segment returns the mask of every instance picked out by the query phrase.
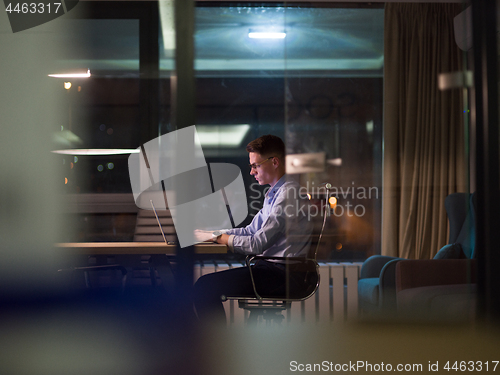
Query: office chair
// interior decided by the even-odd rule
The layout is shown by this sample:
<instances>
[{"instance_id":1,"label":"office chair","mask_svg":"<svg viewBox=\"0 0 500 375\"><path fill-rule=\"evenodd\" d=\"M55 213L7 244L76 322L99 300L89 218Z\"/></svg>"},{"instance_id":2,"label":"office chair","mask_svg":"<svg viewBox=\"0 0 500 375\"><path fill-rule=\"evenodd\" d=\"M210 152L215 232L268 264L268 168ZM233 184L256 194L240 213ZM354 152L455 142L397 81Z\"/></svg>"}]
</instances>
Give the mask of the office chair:
<instances>
[{"instance_id":1,"label":"office chair","mask_svg":"<svg viewBox=\"0 0 500 375\"><path fill-rule=\"evenodd\" d=\"M331 184L326 184L326 194L324 215L321 229L317 244L309 254L305 257L272 257L260 255L250 255L246 257L246 266L249 270L255 297L240 297L222 296L222 301L231 300L237 300L239 308L249 311L248 324L256 324L259 316L262 316L267 325L273 322L280 324L284 318L282 312L291 308L292 302L299 302L307 299L314 295L319 286L320 280L319 266L317 262L317 254L323 233L329 211L328 206L329 192L331 188ZM294 270L304 272L308 288L299 295L288 295L284 297L264 297L259 294L257 290L251 266L253 262L258 260L276 260L285 262L286 267L293 267Z\"/></svg>"},{"instance_id":2,"label":"office chair","mask_svg":"<svg viewBox=\"0 0 500 375\"><path fill-rule=\"evenodd\" d=\"M296 302L303 301L314 295L319 286L319 266L315 258L293 257L270 257L259 255L253 255L246 258L246 265L249 269L255 297L229 297L223 296L222 300L238 300L238 307L250 312L247 324L256 324L260 315L267 323L274 321L280 324L284 317L280 312L290 309L292 302ZM286 262L287 266L294 267L295 270L299 269L304 271L305 283L309 286L300 294L290 294L284 297L268 297L262 296L258 293L253 275L251 266L253 262L259 260L277 260Z\"/></svg>"}]
</instances>

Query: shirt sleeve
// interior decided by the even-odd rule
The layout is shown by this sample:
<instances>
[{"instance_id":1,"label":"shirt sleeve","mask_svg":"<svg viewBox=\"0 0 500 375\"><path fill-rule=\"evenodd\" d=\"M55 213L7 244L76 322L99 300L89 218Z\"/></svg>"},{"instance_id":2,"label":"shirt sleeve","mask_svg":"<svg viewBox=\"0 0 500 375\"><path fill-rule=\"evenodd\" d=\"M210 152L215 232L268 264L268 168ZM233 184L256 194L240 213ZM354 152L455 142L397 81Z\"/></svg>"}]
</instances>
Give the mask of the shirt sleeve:
<instances>
[{"instance_id":1,"label":"shirt sleeve","mask_svg":"<svg viewBox=\"0 0 500 375\"><path fill-rule=\"evenodd\" d=\"M259 228L259 223L261 223L263 219L262 216L262 210L255 215L250 224L245 227L241 228L235 228L225 231L225 233L229 235L246 236L250 236L256 233Z\"/></svg>"},{"instance_id":2,"label":"shirt sleeve","mask_svg":"<svg viewBox=\"0 0 500 375\"><path fill-rule=\"evenodd\" d=\"M273 245L285 235L286 224L285 215L285 209L286 201L284 195L279 195L271 208L269 216L265 219L260 228L252 228L253 233L246 234L242 235L237 233L227 233L236 235L232 239L232 246L235 253L252 254L260 254ZM250 226L255 222L258 223L258 221L253 220ZM258 213L261 214L262 210Z\"/></svg>"}]
</instances>

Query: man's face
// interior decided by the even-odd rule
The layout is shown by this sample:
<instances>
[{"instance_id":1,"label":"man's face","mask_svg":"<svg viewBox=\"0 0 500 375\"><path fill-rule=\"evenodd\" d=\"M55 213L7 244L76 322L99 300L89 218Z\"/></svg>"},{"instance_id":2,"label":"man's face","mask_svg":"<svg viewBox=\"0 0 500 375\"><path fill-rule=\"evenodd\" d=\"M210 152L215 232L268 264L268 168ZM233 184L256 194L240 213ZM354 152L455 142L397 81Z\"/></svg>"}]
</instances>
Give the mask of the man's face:
<instances>
[{"instance_id":1,"label":"man's face","mask_svg":"<svg viewBox=\"0 0 500 375\"><path fill-rule=\"evenodd\" d=\"M255 168L251 168L250 174L255 178L260 185L272 184L275 183L277 171L276 167L273 162L273 158L268 159L270 156L263 156L257 153L251 152L249 154L249 160L251 165L255 165Z\"/></svg>"}]
</instances>

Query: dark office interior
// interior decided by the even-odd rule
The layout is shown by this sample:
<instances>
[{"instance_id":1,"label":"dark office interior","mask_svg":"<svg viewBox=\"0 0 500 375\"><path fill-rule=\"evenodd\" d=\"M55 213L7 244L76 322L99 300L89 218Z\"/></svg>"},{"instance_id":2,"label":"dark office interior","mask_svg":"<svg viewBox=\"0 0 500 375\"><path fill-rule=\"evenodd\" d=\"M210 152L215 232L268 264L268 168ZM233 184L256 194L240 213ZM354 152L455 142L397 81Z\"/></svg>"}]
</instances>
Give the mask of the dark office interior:
<instances>
[{"instance_id":1,"label":"dark office interior","mask_svg":"<svg viewBox=\"0 0 500 375\"><path fill-rule=\"evenodd\" d=\"M348 372L342 365L356 363L360 372L380 371L383 361L393 372L450 371L467 367L471 371L495 371L498 360L498 321L500 316L497 235L500 179L498 92L498 1L464 0L418 2L398 1L245 2L175 1L81 1L62 17L33 28L13 33L6 14L0 18L1 88L2 137L0 243L4 257L0 287L1 342L6 349L0 358L6 373L242 374L314 371ZM224 301L228 327L200 324L190 302L193 282L201 275L245 265L245 255L232 253L224 247L179 244L173 215L167 206L156 219L153 211L141 208L132 188L130 156L144 151L147 143L194 125L206 164L231 163L240 168L248 214L237 226L247 226L261 209L268 186L260 186L250 174L247 143L265 134L275 134L286 142L287 174L298 182L314 210L307 213L314 226L311 241L319 281L311 296L284 304L269 316L270 305L254 313L238 300ZM257 39L249 35L265 31L282 35ZM80 76L54 77L64 73L84 73ZM298 160L308 160L305 167L297 168Z\"/></svg>"}]
</instances>

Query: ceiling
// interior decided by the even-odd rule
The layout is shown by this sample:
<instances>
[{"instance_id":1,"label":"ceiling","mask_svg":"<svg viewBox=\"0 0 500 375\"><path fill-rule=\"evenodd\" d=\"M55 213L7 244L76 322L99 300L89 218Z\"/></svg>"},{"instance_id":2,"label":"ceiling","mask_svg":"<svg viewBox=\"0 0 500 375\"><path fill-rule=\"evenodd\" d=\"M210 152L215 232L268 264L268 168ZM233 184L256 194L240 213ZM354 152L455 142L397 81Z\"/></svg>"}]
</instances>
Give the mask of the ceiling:
<instances>
[{"instance_id":1,"label":"ceiling","mask_svg":"<svg viewBox=\"0 0 500 375\"><path fill-rule=\"evenodd\" d=\"M306 74L347 71L368 74L381 74L383 65L383 9L358 9L287 7L198 7L196 11L195 49L196 57L195 67L199 72L222 71L230 72L241 71L285 71ZM286 39L252 39L247 36L250 31L273 31L286 33Z\"/></svg>"},{"instance_id":2,"label":"ceiling","mask_svg":"<svg viewBox=\"0 0 500 375\"><path fill-rule=\"evenodd\" d=\"M283 74L306 76L382 76L383 60L383 26L384 10L380 8L351 8L260 6L206 6L201 5L195 9L195 68L198 76L255 76ZM137 75L139 70L139 21L132 19L81 19L68 21L71 26L66 27L67 32L59 36L67 45L81 47L68 49L58 69L89 68L94 74L119 75ZM160 50L160 70L163 75L169 75L173 68L175 51L171 9L160 6L161 32L159 36ZM250 31L275 31L286 32L286 39L252 39L247 36Z\"/></svg>"}]
</instances>

